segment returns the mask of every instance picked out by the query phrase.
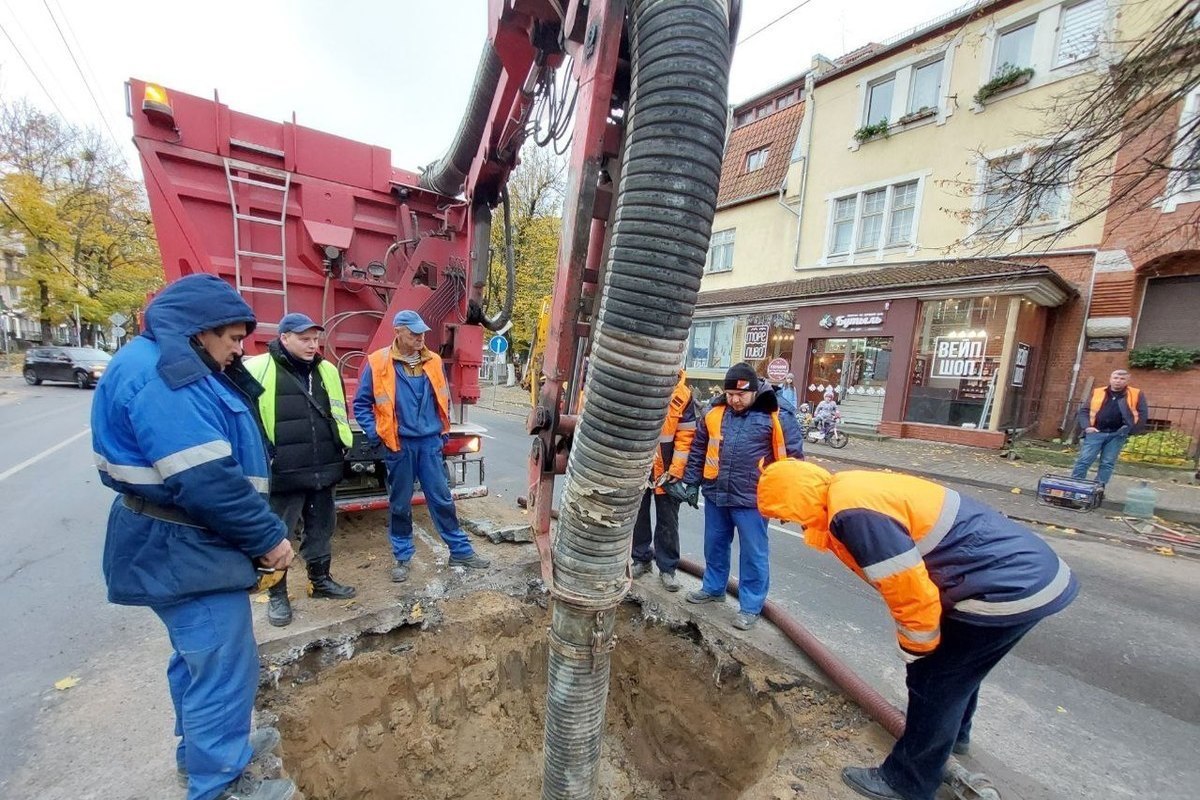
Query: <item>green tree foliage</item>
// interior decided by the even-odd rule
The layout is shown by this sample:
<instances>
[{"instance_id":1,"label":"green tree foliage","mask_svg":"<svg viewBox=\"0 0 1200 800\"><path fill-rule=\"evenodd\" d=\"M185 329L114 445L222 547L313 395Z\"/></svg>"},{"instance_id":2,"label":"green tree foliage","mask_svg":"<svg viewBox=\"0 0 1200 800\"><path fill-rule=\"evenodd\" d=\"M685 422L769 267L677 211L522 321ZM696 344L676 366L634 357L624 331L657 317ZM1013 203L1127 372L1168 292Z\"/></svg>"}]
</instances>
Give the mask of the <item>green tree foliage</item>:
<instances>
[{"instance_id":1,"label":"green tree foliage","mask_svg":"<svg viewBox=\"0 0 1200 800\"><path fill-rule=\"evenodd\" d=\"M566 175L566 164L550 150L527 144L522 151L520 162L510 177L508 186L516 275L513 326L507 335L515 351L523 360L532 340L542 297L551 293L556 267L561 221L561 207ZM491 242L493 257L489 277L489 293L493 307L498 305L503 292L505 242L502 210L495 211Z\"/></svg>"},{"instance_id":2,"label":"green tree foliage","mask_svg":"<svg viewBox=\"0 0 1200 800\"><path fill-rule=\"evenodd\" d=\"M146 296L163 282L160 258L140 185L127 174L123 161L113 147L93 131L80 130L23 102L0 104L0 190L5 204L0 206L0 226L10 236L22 242L26 253L19 265L24 311L40 319L43 341L50 341L53 326L72 318L77 305L83 322L106 327L108 316L119 311L132 319L145 303Z\"/></svg>"}]
</instances>

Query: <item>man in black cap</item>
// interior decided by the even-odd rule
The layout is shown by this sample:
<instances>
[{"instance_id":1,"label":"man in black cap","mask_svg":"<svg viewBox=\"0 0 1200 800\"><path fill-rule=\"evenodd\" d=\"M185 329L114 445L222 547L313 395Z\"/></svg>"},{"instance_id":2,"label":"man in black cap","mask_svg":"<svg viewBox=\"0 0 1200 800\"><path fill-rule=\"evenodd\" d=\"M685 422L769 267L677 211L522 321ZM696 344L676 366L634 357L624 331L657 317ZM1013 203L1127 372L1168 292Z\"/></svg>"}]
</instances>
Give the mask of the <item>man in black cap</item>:
<instances>
[{"instance_id":1,"label":"man in black cap","mask_svg":"<svg viewBox=\"0 0 1200 800\"><path fill-rule=\"evenodd\" d=\"M311 597L346 600L355 596L355 589L336 582L330 574L331 541L335 525L334 487L343 476L344 452L353 444L342 382L336 367L319 354L321 332L325 329L303 313L289 313L279 321L279 337L269 344L268 352L245 360L245 366L265 389L258 402L266 435L273 445L270 505L294 535L299 531L301 557L306 563ZM286 626L293 620L286 577L269 589L268 620L273 626Z\"/></svg>"},{"instance_id":2,"label":"man in black cap","mask_svg":"<svg viewBox=\"0 0 1200 800\"><path fill-rule=\"evenodd\" d=\"M803 459L802 438L793 413L779 413L780 406L770 385L761 386L751 366L740 362L729 369L725 377L723 394L717 398L697 428L682 482L666 486L668 491L698 507L697 487L702 484L705 501L705 571L701 590L687 594L688 603L724 602L730 570L731 547L735 528L739 536L739 612L733 624L744 631L754 626L761 612L769 588L769 559L766 521L758 511L757 484L764 465L790 457Z\"/></svg>"}]
</instances>

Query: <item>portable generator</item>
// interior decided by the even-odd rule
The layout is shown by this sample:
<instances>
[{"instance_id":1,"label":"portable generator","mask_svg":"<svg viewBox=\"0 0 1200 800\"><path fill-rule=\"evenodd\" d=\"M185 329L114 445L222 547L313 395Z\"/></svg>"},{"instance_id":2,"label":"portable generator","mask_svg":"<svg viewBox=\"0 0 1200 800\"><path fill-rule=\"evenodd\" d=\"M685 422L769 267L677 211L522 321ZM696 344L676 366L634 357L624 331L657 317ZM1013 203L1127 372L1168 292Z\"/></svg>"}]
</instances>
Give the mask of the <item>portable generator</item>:
<instances>
[{"instance_id":1,"label":"portable generator","mask_svg":"<svg viewBox=\"0 0 1200 800\"><path fill-rule=\"evenodd\" d=\"M1099 482L1065 476L1047 474L1040 478L1037 488L1037 496L1040 503L1064 508L1085 513L1092 511L1101 505L1104 495L1104 486Z\"/></svg>"}]
</instances>

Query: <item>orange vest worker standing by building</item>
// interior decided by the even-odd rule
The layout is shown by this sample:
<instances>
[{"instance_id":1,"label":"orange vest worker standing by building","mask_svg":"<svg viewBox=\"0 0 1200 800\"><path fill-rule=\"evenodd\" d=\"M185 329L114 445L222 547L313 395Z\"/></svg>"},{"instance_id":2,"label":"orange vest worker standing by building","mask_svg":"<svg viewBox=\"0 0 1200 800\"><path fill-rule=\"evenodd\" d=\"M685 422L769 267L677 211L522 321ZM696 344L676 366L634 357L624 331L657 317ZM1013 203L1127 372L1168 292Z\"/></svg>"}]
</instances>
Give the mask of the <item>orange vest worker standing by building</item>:
<instances>
[{"instance_id":1,"label":"orange vest worker standing by building","mask_svg":"<svg viewBox=\"0 0 1200 800\"><path fill-rule=\"evenodd\" d=\"M843 770L843 780L860 795L879 800L933 800L950 752L966 753L980 686L987 674L1038 621L1067 607L1079 590L1071 570L1040 537L992 508L935 483L906 475L865 471L847 471L834 474L807 462L788 460L767 466L758 485L758 507L764 516L802 524L805 541L815 549L830 552L879 591L891 611L901 654L907 665L908 701L905 732L879 768L850 767Z\"/></svg>"},{"instance_id":2,"label":"orange vest worker standing by building","mask_svg":"<svg viewBox=\"0 0 1200 800\"><path fill-rule=\"evenodd\" d=\"M1130 373L1121 368L1111 373L1108 387L1096 388L1089 399L1078 411L1078 423L1083 435L1078 456L1071 475L1077 479L1085 479L1093 461L1100 457L1096 481L1106 485L1112 475L1117 460L1129 436L1138 433L1145 427L1149 409L1144 393L1129 384Z\"/></svg>"},{"instance_id":3,"label":"orange vest worker standing by building","mask_svg":"<svg viewBox=\"0 0 1200 800\"><path fill-rule=\"evenodd\" d=\"M443 446L450 427L450 394L440 357L425 347L424 336L430 329L414 310L398 311L393 320L395 339L391 346L370 353L354 398L354 413L370 444L386 447L385 462L388 470L390 515L389 534L396 564L392 571L393 582L407 581L410 561L414 553L411 506L415 480L419 480L435 527L450 549L449 565L485 570L491 563L476 554L459 523L443 465Z\"/></svg>"},{"instance_id":4,"label":"orange vest worker standing by building","mask_svg":"<svg viewBox=\"0 0 1200 800\"><path fill-rule=\"evenodd\" d=\"M696 416L692 393L686 382L686 374L681 371L678 382L672 394L656 452L648 486L644 493L634 529L632 551L634 579L652 572L652 562L657 564L664 587L669 591L678 591L680 585L674 574L679 558L679 542L678 519L680 500L666 491L665 484L682 480L696 430ZM651 506L653 502L656 519L652 533L651 527Z\"/></svg>"}]
</instances>

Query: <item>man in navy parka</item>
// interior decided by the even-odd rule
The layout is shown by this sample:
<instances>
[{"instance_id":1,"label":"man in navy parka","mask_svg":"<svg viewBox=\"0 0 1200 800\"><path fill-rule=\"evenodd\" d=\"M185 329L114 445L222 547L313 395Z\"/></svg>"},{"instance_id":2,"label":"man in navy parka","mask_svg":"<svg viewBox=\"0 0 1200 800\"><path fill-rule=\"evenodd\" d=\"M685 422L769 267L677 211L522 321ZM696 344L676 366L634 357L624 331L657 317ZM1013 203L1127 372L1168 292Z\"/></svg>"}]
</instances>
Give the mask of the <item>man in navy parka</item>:
<instances>
[{"instance_id":1,"label":"man in navy parka","mask_svg":"<svg viewBox=\"0 0 1200 800\"><path fill-rule=\"evenodd\" d=\"M285 569L293 555L284 524L268 507L269 458L252 400L261 390L241 366L242 339L256 326L252 310L228 284L213 275L191 275L166 287L145 310L144 331L116 354L96 391L92 412L94 458L103 483L120 493L110 511L102 565L111 603L150 607L164 622L174 649L167 672L176 717L177 763L181 779L187 778L189 800L240 798L283 800L295 791L290 781L259 781L241 774L254 755L278 744L278 733L268 728L251 735L251 719L258 678L258 660L248 592L257 582L256 564Z\"/></svg>"}]
</instances>

